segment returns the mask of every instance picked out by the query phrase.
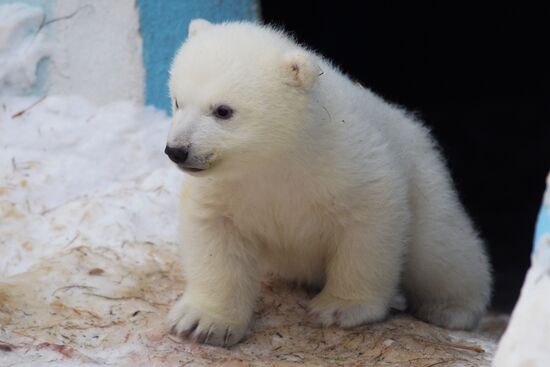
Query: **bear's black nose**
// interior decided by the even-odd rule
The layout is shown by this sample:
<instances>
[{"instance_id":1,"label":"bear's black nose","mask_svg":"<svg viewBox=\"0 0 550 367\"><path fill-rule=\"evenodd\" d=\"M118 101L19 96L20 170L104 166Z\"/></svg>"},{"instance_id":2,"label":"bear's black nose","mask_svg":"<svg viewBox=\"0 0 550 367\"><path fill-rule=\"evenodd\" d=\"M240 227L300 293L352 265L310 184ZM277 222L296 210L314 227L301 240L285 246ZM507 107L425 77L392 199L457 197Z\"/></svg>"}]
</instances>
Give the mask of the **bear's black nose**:
<instances>
[{"instance_id":1,"label":"bear's black nose","mask_svg":"<svg viewBox=\"0 0 550 367\"><path fill-rule=\"evenodd\" d=\"M172 161L178 164L184 163L186 160L188 156L188 150L185 148L174 148L167 146L166 145L165 151L164 151Z\"/></svg>"}]
</instances>

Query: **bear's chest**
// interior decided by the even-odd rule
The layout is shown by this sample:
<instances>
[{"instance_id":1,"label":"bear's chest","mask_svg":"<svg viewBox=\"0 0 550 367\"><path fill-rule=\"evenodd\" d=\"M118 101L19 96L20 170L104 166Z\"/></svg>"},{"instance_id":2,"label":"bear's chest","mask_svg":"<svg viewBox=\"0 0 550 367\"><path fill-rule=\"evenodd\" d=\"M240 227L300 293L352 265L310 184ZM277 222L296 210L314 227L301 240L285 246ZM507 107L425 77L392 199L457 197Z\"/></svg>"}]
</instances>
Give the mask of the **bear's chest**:
<instances>
[{"instance_id":1,"label":"bear's chest","mask_svg":"<svg viewBox=\"0 0 550 367\"><path fill-rule=\"evenodd\" d=\"M323 205L316 205L302 197L271 197L270 200L256 201L243 208L235 218L235 222L241 232L251 239L259 250L260 260L264 262L266 271L275 273L284 278L316 285L323 283L327 254L327 250L331 245L336 228L327 211Z\"/></svg>"},{"instance_id":2,"label":"bear's chest","mask_svg":"<svg viewBox=\"0 0 550 367\"><path fill-rule=\"evenodd\" d=\"M246 236L256 241L258 245L272 253L303 254L307 252L318 252L330 242L329 233L336 233L336 207L330 199L317 195L312 191L305 188L282 186L272 190L252 190L240 197L235 195L232 216L235 224Z\"/></svg>"}]
</instances>

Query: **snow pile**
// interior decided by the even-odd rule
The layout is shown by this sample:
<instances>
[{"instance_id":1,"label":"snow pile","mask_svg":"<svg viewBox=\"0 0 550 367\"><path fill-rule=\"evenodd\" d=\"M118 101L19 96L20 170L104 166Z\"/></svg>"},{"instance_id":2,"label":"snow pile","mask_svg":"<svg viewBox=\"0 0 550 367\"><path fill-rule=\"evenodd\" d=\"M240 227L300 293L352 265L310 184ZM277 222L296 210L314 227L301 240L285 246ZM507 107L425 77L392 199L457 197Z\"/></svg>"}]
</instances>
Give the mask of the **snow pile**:
<instances>
[{"instance_id":1,"label":"snow pile","mask_svg":"<svg viewBox=\"0 0 550 367\"><path fill-rule=\"evenodd\" d=\"M28 366L54 360L65 363L68 358L79 363L124 360L137 348L147 349L129 336L133 326L141 333L156 322L156 334L162 333L162 318L157 315L174 302L182 288L179 265L175 264L173 252L177 230L177 197L183 175L171 165L163 153L169 120L163 112L126 103L118 103L99 108L78 97L50 97L43 99L6 97L1 102L0 125L0 278L0 365L12 364ZM105 358L97 352L106 351Z\"/></svg>"},{"instance_id":2,"label":"snow pile","mask_svg":"<svg viewBox=\"0 0 550 367\"><path fill-rule=\"evenodd\" d=\"M30 99L11 99L0 113L0 199L0 239L4 243L0 248L0 275L6 276L26 270L39 259L50 256L61 250L84 244L88 246L117 246L126 241L164 243L173 243L176 239L177 196L182 174L172 167L163 154L166 133L169 122L165 114L152 109L135 106L129 103L118 103L99 108L80 98L49 97L19 116L16 114L30 104Z\"/></svg>"},{"instance_id":3,"label":"snow pile","mask_svg":"<svg viewBox=\"0 0 550 367\"><path fill-rule=\"evenodd\" d=\"M22 3L15 3L11 4L0 5L0 94L25 92L35 84L37 78L36 73L39 62L49 55L50 49L42 31L45 19L45 15L42 10Z\"/></svg>"}]
</instances>

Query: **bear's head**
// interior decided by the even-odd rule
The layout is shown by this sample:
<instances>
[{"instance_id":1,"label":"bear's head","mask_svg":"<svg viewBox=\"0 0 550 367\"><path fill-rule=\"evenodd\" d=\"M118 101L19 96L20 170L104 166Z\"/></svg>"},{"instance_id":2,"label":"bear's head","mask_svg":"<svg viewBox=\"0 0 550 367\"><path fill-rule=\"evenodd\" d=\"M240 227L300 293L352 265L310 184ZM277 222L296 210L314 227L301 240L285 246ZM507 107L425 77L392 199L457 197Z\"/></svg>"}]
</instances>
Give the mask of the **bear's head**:
<instances>
[{"instance_id":1,"label":"bear's head","mask_svg":"<svg viewBox=\"0 0 550 367\"><path fill-rule=\"evenodd\" d=\"M250 23L234 23L212 24L200 18L191 22L187 38L175 57L171 67L169 86L173 108L173 118L165 152L181 169L194 175L221 174L249 167L256 167L274 164L293 158L304 141L305 126L311 118L311 103L315 82L320 71L315 62L315 56L299 46L281 32L270 28Z\"/></svg>"}]
</instances>

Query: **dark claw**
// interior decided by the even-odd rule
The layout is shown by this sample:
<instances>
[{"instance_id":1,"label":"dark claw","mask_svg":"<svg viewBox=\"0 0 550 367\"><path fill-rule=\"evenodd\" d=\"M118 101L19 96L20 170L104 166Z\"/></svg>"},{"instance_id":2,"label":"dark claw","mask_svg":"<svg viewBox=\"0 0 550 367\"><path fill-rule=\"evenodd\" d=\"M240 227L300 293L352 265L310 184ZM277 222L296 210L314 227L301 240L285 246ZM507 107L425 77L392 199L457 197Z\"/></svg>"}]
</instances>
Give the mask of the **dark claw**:
<instances>
[{"instance_id":1,"label":"dark claw","mask_svg":"<svg viewBox=\"0 0 550 367\"><path fill-rule=\"evenodd\" d=\"M197 337L196 336L196 341L201 344L204 344L205 341L208 333L209 332L203 331L202 332L201 331Z\"/></svg>"},{"instance_id":2,"label":"dark claw","mask_svg":"<svg viewBox=\"0 0 550 367\"><path fill-rule=\"evenodd\" d=\"M208 343L208 341L212 333L212 330L213 326L211 326L208 330L206 337L204 341L204 343Z\"/></svg>"},{"instance_id":3,"label":"dark claw","mask_svg":"<svg viewBox=\"0 0 550 367\"><path fill-rule=\"evenodd\" d=\"M225 348L228 344L230 338L232 334L230 332L229 328L227 328L224 335L223 341L223 345Z\"/></svg>"},{"instance_id":4,"label":"dark claw","mask_svg":"<svg viewBox=\"0 0 550 367\"><path fill-rule=\"evenodd\" d=\"M191 327L182 331L181 334L183 336L188 336L194 332L198 326L199 322L197 320Z\"/></svg>"}]
</instances>

